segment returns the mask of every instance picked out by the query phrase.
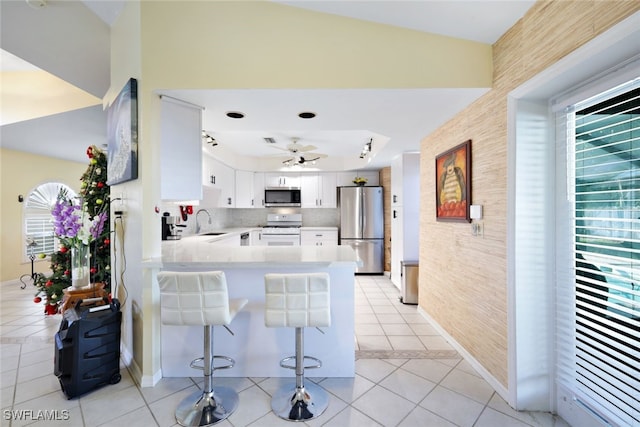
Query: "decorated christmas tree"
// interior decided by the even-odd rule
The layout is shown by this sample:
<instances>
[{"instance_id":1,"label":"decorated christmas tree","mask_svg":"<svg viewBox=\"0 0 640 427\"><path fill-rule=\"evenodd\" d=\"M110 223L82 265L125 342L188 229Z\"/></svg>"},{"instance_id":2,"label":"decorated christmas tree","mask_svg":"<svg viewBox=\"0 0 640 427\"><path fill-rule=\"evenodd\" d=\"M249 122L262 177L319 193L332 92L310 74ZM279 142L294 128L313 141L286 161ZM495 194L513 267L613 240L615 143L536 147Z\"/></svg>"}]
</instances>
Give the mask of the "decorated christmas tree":
<instances>
[{"instance_id":1,"label":"decorated christmas tree","mask_svg":"<svg viewBox=\"0 0 640 427\"><path fill-rule=\"evenodd\" d=\"M76 240L77 228L71 235L75 236L71 239L68 228L69 218L75 218L72 213L80 209L87 215L87 220L91 222L91 232L95 233L90 240L91 283L104 283L104 289L109 291L111 279L110 268L110 225L107 219L109 210L109 187L106 183L107 175L107 159L105 154L95 146L87 148L87 155L89 159L89 166L81 178L81 187L79 196L81 200L80 206L74 206L63 192L58 197L58 201L52 211L57 238L60 244L57 252L52 254L50 268L53 273L49 276L40 273L34 282L37 290L34 302L39 303L44 301L46 314L56 314L63 299L63 290L71 285L71 248Z\"/></svg>"}]
</instances>

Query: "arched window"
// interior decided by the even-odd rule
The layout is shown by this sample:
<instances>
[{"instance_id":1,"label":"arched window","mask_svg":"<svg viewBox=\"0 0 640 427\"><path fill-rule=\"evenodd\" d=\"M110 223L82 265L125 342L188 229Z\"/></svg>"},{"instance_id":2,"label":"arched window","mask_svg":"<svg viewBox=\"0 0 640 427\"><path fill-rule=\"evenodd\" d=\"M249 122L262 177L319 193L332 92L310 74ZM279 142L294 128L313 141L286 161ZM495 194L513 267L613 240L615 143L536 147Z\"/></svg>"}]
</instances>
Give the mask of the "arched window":
<instances>
[{"instance_id":1,"label":"arched window","mask_svg":"<svg viewBox=\"0 0 640 427\"><path fill-rule=\"evenodd\" d=\"M49 255L56 251L57 242L54 233L51 210L61 189L65 190L69 198L74 198L77 194L65 184L54 182L50 182L38 186L29 193L24 206L24 232L25 238L23 242L23 253L26 259L31 254L39 254L43 253Z\"/></svg>"}]
</instances>

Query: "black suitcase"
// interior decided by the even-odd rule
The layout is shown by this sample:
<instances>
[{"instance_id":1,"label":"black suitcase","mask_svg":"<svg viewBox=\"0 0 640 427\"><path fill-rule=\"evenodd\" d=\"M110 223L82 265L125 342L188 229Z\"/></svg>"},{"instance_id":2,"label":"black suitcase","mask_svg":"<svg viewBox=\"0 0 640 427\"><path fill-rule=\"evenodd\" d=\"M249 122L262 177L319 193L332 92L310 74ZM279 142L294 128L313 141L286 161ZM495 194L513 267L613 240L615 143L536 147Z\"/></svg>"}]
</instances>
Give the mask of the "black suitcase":
<instances>
[{"instance_id":1,"label":"black suitcase","mask_svg":"<svg viewBox=\"0 0 640 427\"><path fill-rule=\"evenodd\" d=\"M74 308L65 311L58 331L55 335L54 374L58 377L62 390L69 399L86 393L108 384L114 384L119 382L121 378L119 365L120 355L121 320L120 302L115 298L111 303L100 305L83 305L83 301L79 301Z\"/></svg>"}]
</instances>

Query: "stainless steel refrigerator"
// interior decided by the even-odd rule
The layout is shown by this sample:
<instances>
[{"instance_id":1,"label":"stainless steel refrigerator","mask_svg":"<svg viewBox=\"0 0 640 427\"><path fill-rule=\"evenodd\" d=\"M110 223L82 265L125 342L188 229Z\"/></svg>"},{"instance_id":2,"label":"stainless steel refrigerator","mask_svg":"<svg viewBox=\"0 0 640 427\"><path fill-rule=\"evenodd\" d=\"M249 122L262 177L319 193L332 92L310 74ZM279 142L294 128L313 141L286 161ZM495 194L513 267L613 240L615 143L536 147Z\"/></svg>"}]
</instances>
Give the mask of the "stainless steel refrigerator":
<instances>
[{"instance_id":1,"label":"stainless steel refrigerator","mask_svg":"<svg viewBox=\"0 0 640 427\"><path fill-rule=\"evenodd\" d=\"M339 188L340 228L340 245L350 245L355 251L363 264L356 269L356 273L379 274L384 273L384 219L383 188L378 186L349 186Z\"/></svg>"}]
</instances>

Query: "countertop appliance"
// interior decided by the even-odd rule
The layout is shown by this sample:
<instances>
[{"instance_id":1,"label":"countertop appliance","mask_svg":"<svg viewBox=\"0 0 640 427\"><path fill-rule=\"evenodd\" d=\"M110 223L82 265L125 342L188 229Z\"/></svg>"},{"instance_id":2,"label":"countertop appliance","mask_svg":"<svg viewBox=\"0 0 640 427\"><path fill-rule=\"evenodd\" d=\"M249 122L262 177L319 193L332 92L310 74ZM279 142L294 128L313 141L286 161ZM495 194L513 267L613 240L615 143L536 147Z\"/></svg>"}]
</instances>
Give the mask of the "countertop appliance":
<instances>
[{"instance_id":1,"label":"countertop appliance","mask_svg":"<svg viewBox=\"0 0 640 427\"><path fill-rule=\"evenodd\" d=\"M302 225L302 214L267 214L267 225L262 228L262 241L264 245L271 246L300 246L300 228Z\"/></svg>"},{"instance_id":2,"label":"countertop appliance","mask_svg":"<svg viewBox=\"0 0 640 427\"><path fill-rule=\"evenodd\" d=\"M182 237L179 233L183 230L177 229L187 227L183 224L177 224L178 220L178 216L171 216L168 212L164 212L164 213L161 219L161 236L162 240L178 240Z\"/></svg>"},{"instance_id":3,"label":"countertop appliance","mask_svg":"<svg viewBox=\"0 0 640 427\"><path fill-rule=\"evenodd\" d=\"M356 268L356 273L377 274L384 274L384 219L383 188L379 186L348 186L339 188L340 228L340 245L350 245L355 251L358 257L364 264Z\"/></svg>"},{"instance_id":4,"label":"countertop appliance","mask_svg":"<svg viewBox=\"0 0 640 427\"><path fill-rule=\"evenodd\" d=\"M264 206L267 207L301 207L301 189L297 187L265 187Z\"/></svg>"}]
</instances>

